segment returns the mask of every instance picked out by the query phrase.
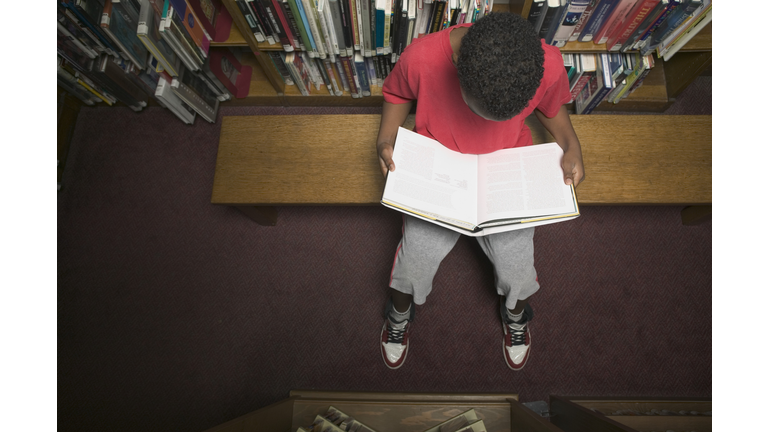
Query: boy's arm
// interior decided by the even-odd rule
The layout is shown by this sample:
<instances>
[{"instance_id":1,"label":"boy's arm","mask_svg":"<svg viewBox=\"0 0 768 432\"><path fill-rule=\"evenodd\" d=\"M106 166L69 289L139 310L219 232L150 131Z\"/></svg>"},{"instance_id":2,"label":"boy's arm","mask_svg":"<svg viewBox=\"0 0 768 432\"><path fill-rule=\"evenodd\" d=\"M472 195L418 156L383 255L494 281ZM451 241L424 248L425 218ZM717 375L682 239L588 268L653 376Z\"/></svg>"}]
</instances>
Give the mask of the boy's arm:
<instances>
[{"instance_id":1,"label":"boy's arm","mask_svg":"<svg viewBox=\"0 0 768 432\"><path fill-rule=\"evenodd\" d=\"M399 127L403 125L413 105L413 100L402 104L395 104L384 101L383 106L380 127L377 139L377 150L382 173L386 177L388 171L395 171L395 166L392 157L396 135Z\"/></svg>"},{"instance_id":2,"label":"boy's arm","mask_svg":"<svg viewBox=\"0 0 768 432\"><path fill-rule=\"evenodd\" d=\"M570 185L571 183L575 187L584 180L585 175L580 144L579 140L570 121L570 117L564 104L553 118L549 118L537 109L534 111L537 117L542 124L550 133L563 150L564 154L562 162L562 166L565 184Z\"/></svg>"}]
</instances>

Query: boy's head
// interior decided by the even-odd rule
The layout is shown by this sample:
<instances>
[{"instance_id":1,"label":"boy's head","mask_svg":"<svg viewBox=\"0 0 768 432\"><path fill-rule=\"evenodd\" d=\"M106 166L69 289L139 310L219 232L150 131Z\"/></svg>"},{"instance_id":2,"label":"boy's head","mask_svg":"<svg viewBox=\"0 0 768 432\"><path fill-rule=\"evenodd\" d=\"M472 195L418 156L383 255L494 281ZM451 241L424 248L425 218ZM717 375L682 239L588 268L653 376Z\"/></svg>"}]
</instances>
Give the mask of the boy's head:
<instances>
[{"instance_id":1,"label":"boy's head","mask_svg":"<svg viewBox=\"0 0 768 432\"><path fill-rule=\"evenodd\" d=\"M463 97L473 112L489 120L501 121L510 119L522 111L535 94L544 73L544 52L539 38L529 23L520 16L512 13L492 13L474 22L461 40L460 50L457 62L458 76Z\"/></svg>"}]
</instances>

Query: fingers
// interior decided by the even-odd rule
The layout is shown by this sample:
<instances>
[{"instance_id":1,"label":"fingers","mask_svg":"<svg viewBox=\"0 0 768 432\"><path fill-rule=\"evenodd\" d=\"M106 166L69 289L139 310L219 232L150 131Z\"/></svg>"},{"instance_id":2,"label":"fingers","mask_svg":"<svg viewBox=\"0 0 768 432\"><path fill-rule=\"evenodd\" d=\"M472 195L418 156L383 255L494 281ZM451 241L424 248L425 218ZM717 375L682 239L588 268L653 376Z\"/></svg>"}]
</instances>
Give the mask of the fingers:
<instances>
[{"instance_id":1,"label":"fingers","mask_svg":"<svg viewBox=\"0 0 768 432\"><path fill-rule=\"evenodd\" d=\"M574 163L569 167L563 166L564 177L564 181L566 185L572 185L576 187L583 181L584 177L583 169L579 166Z\"/></svg>"},{"instance_id":2,"label":"fingers","mask_svg":"<svg viewBox=\"0 0 768 432\"><path fill-rule=\"evenodd\" d=\"M395 171L395 165L392 159L393 149L391 145L384 145L379 147L379 158L380 166L382 173L386 178L388 171Z\"/></svg>"}]
</instances>

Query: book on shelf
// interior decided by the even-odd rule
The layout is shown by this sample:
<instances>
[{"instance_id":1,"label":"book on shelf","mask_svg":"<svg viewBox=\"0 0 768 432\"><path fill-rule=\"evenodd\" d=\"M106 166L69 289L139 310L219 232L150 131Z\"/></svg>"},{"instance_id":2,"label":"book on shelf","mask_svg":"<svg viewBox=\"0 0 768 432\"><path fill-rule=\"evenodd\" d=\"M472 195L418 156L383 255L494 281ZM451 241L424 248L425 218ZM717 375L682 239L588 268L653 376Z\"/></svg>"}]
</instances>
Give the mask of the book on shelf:
<instances>
[{"instance_id":1,"label":"book on shelf","mask_svg":"<svg viewBox=\"0 0 768 432\"><path fill-rule=\"evenodd\" d=\"M178 98L182 100L200 116L209 122L215 123L219 102L218 97L198 75L192 71L182 68L178 77L174 77L171 83L171 88Z\"/></svg>"},{"instance_id":2,"label":"book on shelf","mask_svg":"<svg viewBox=\"0 0 768 432\"><path fill-rule=\"evenodd\" d=\"M89 30L89 33L93 35L105 49L107 53L115 56L119 56L119 49L114 45L106 34L102 30L99 24L103 10L103 1L91 0L58 0L60 5L68 10L76 20Z\"/></svg>"},{"instance_id":3,"label":"book on shelf","mask_svg":"<svg viewBox=\"0 0 768 432\"><path fill-rule=\"evenodd\" d=\"M352 41L353 47L355 51L359 51L361 46L360 41L359 16L358 4L357 0L339 0L344 1L348 8L348 15L350 22L350 26L352 37Z\"/></svg>"},{"instance_id":4,"label":"book on shelf","mask_svg":"<svg viewBox=\"0 0 768 432\"><path fill-rule=\"evenodd\" d=\"M701 21L705 16L707 12L711 10L711 0L702 0L702 3L693 12L689 17L684 20L671 32L666 36L661 39L659 44L656 49L657 55L661 57L665 48L681 37L684 33L688 32L691 28L701 22Z\"/></svg>"},{"instance_id":5,"label":"book on shelf","mask_svg":"<svg viewBox=\"0 0 768 432\"><path fill-rule=\"evenodd\" d=\"M280 42L278 35L275 31L271 22L270 21L266 11L263 6L262 2L259 0L244 0L250 9L252 14L256 19L264 32L264 36L270 45L274 45Z\"/></svg>"},{"instance_id":6,"label":"book on shelf","mask_svg":"<svg viewBox=\"0 0 768 432\"><path fill-rule=\"evenodd\" d=\"M333 64L330 59L322 59L321 62L327 76L330 82L329 91L336 96L343 96L343 89L339 84L336 75Z\"/></svg>"},{"instance_id":7,"label":"book on shelf","mask_svg":"<svg viewBox=\"0 0 768 432\"><path fill-rule=\"evenodd\" d=\"M587 6L583 12L578 22L574 27L574 29L569 38L568 42L574 42L578 40L582 30L586 24L589 20L600 0L590 0Z\"/></svg>"},{"instance_id":8,"label":"book on shelf","mask_svg":"<svg viewBox=\"0 0 768 432\"><path fill-rule=\"evenodd\" d=\"M349 81L341 61L341 57L337 57L334 65L333 63L336 74L339 78L340 83L343 90L351 94L353 93L349 83Z\"/></svg>"},{"instance_id":9,"label":"book on shelf","mask_svg":"<svg viewBox=\"0 0 768 432\"><path fill-rule=\"evenodd\" d=\"M612 77L612 72L610 66L610 55L606 53L596 54L596 70L595 74L584 87L575 100L575 114L589 114L601 103L609 92L614 88L615 84Z\"/></svg>"},{"instance_id":10,"label":"book on shelf","mask_svg":"<svg viewBox=\"0 0 768 432\"><path fill-rule=\"evenodd\" d=\"M539 28L538 34L540 39L546 39L550 29L553 25L556 26L557 18L559 16L564 0L546 0L547 6L543 14L542 22Z\"/></svg>"},{"instance_id":11,"label":"book on shelf","mask_svg":"<svg viewBox=\"0 0 768 432\"><path fill-rule=\"evenodd\" d=\"M598 45L606 43L609 35L621 24L626 16L634 7L637 1L643 1L641 0L620 0L616 7L601 27L595 34L593 39L593 43Z\"/></svg>"},{"instance_id":12,"label":"book on shelf","mask_svg":"<svg viewBox=\"0 0 768 432\"><path fill-rule=\"evenodd\" d=\"M632 45L642 36L665 11L669 4L669 0L659 0L651 11L648 12L643 19L621 45L618 50L621 52L627 52Z\"/></svg>"},{"instance_id":13,"label":"book on shelf","mask_svg":"<svg viewBox=\"0 0 768 432\"><path fill-rule=\"evenodd\" d=\"M320 25L321 35L324 41L325 45L326 54L330 59L335 60L335 55L339 55L338 48L338 44L334 44L332 35L335 35L335 31L329 24L327 19L329 10L328 11L327 0L317 0L316 3L317 20Z\"/></svg>"},{"instance_id":14,"label":"book on shelf","mask_svg":"<svg viewBox=\"0 0 768 432\"><path fill-rule=\"evenodd\" d=\"M196 45L203 57L207 57L211 41L210 37L204 29L200 21L195 14L193 9L189 5L187 0L169 0L175 11L179 16L182 24Z\"/></svg>"},{"instance_id":15,"label":"book on shelf","mask_svg":"<svg viewBox=\"0 0 768 432\"><path fill-rule=\"evenodd\" d=\"M695 13L697 9L703 6L702 0L683 0L679 6L673 10L664 21L638 48L642 55L646 55L654 51L661 43L664 39L672 33Z\"/></svg>"},{"instance_id":16,"label":"book on shelf","mask_svg":"<svg viewBox=\"0 0 768 432\"><path fill-rule=\"evenodd\" d=\"M141 7L138 19L137 34L143 44L152 55L162 66L163 70L172 76L177 76L181 65L181 61L170 46L163 40L159 32L160 16L150 4L148 0L140 0Z\"/></svg>"},{"instance_id":17,"label":"book on shelf","mask_svg":"<svg viewBox=\"0 0 768 432\"><path fill-rule=\"evenodd\" d=\"M232 24L232 18L229 12L220 0L188 0L187 2L210 38L212 42L225 42L229 37Z\"/></svg>"},{"instance_id":18,"label":"book on shelf","mask_svg":"<svg viewBox=\"0 0 768 432\"><path fill-rule=\"evenodd\" d=\"M100 57L91 62L90 76L94 78L98 77L101 84L109 89L110 93L117 97L117 99L125 104L135 111L139 111L147 105L148 95L128 79L124 66L117 63L122 60L107 54L102 54Z\"/></svg>"},{"instance_id":19,"label":"book on shelf","mask_svg":"<svg viewBox=\"0 0 768 432\"><path fill-rule=\"evenodd\" d=\"M580 42L588 42L593 41L596 33L600 30L621 0L601 0L594 9L588 21L584 25L578 40Z\"/></svg>"},{"instance_id":20,"label":"book on shelf","mask_svg":"<svg viewBox=\"0 0 768 432\"><path fill-rule=\"evenodd\" d=\"M364 57L360 52L356 52L354 59L355 73L362 89L362 96L371 96L370 83L368 75L367 68L365 64Z\"/></svg>"},{"instance_id":21,"label":"book on shelf","mask_svg":"<svg viewBox=\"0 0 768 432\"><path fill-rule=\"evenodd\" d=\"M171 48L184 65L189 69L194 70L199 70L202 64L204 59L200 58L198 53L195 53L196 49L189 45L178 26L173 20L179 18L167 0L166 0L164 6L160 21L159 30L161 37Z\"/></svg>"},{"instance_id":22,"label":"book on shelf","mask_svg":"<svg viewBox=\"0 0 768 432\"><path fill-rule=\"evenodd\" d=\"M649 14L650 14L661 4L661 0L639 0L622 21L615 25L606 38L606 50L614 52L618 52L623 45L643 22Z\"/></svg>"},{"instance_id":23,"label":"book on shelf","mask_svg":"<svg viewBox=\"0 0 768 432\"><path fill-rule=\"evenodd\" d=\"M255 17L251 13L250 9L245 2L245 0L236 0L236 3L240 12L246 20L246 23L249 27L255 38L257 42L261 43L266 41L264 33Z\"/></svg>"},{"instance_id":24,"label":"book on shelf","mask_svg":"<svg viewBox=\"0 0 768 432\"><path fill-rule=\"evenodd\" d=\"M506 149L483 155L464 154L448 149L437 141L400 127L395 143L393 157L396 169L388 173L381 201L385 206L470 236L480 236L574 219L580 215L573 186L565 184L560 162L564 153L558 144L553 143Z\"/></svg>"},{"instance_id":25,"label":"book on shelf","mask_svg":"<svg viewBox=\"0 0 768 432\"><path fill-rule=\"evenodd\" d=\"M171 84L162 77L159 80L155 95L159 103L170 111L186 124L193 124L197 113L180 99L176 95L171 88Z\"/></svg>"},{"instance_id":26,"label":"book on shelf","mask_svg":"<svg viewBox=\"0 0 768 432\"><path fill-rule=\"evenodd\" d=\"M241 64L229 49L211 49L207 65L207 67L215 78L236 98L244 98L248 95L252 74L252 68Z\"/></svg>"},{"instance_id":27,"label":"book on shelf","mask_svg":"<svg viewBox=\"0 0 768 432\"><path fill-rule=\"evenodd\" d=\"M690 27L677 39L673 41L668 45L665 45L663 49L659 48L659 55L666 61L667 61L684 46L702 29L712 22L712 11L710 7L704 14L701 19Z\"/></svg>"},{"instance_id":28,"label":"book on shelf","mask_svg":"<svg viewBox=\"0 0 768 432\"><path fill-rule=\"evenodd\" d=\"M560 24L556 31L554 33L551 44L558 47L564 47L569 40L581 18L584 12L588 6L591 0L571 0L566 7L566 9Z\"/></svg>"},{"instance_id":29,"label":"book on shelf","mask_svg":"<svg viewBox=\"0 0 768 432\"><path fill-rule=\"evenodd\" d=\"M103 50L98 48L85 32L63 12L60 5L57 14L57 26L58 30L82 51L88 58L96 58Z\"/></svg>"},{"instance_id":30,"label":"book on shelf","mask_svg":"<svg viewBox=\"0 0 768 432\"><path fill-rule=\"evenodd\" d=\"M282 0L272 0L272 5L274 13L281 28L285 35L285 39L288 43L289 49L283 48L287 51L296 50L300 50L301 46L298 33L294 35L293 23L288 18L285 12L285 8Z\"/></svg>"},{"instance_id":31,"label":"book on shelf","mask_svg":"<svg viewBox=\"0 0 768 432\"><path fill-rule=\"evenodd\" d=\"M422 432L476 432L485 431L486 429L482 419L477 414L474 409L470 409L435 426L429 428Z\"/></svg>"},{"instance_id":32,"label":"book on shelf","mask_svg":"<svg viewBox=\"0 0 768 432\"><path fill-rule=\"evenodd\" d=\"M572 101L576 101L575 100L584 88L584 87L596 73L596 55L592 53L583 53L577 55L578 57L576 77L570 87L571 97Z\"/></svg>"},{"instance_id":33,"label":"book on shelf","mask_svg":"<svg viewBox=\"0 0 768 432\"><path fill-rule=\"evenodd\" d=\"M651 35L681 3L681 0L662 0L665 5L664 10L653 21L648 28L641 32L630 45L626 47L622 47L622 51L625 52L637 50L641 48L645 45L646 41Z\"/></svg>"}]
</instances>

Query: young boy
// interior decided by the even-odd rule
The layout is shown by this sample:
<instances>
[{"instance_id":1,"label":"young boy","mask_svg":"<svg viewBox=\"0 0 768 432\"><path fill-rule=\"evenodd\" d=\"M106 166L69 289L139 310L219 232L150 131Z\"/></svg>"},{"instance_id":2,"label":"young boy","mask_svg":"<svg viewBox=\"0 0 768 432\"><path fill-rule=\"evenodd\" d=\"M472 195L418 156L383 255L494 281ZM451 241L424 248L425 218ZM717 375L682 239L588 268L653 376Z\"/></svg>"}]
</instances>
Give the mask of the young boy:
<instances>
[{"instance_id":1,"label":"young boy","mask_svg":"<svg viewBox=\"0 0 768 432\"><path fill-rule=\"evenodd\" d=\"M509 13L493 13L470 24L458 25L413 41L404 51L383 86L384 101L377 147L382 173L396 170L392 154L398 127L402 125L417 99L415 132L437 140L446 147L462 153L485 154L499 149L532 145L531 133L523 121L533 112L565 152L562 162L565 183L576 186L585 178L580 146L564 104L570 101L569 85L561 54L557 48L545 44L522 17ZM415 304L422 305L432 288L432 281L441 262L454 246L460 234L431 223L405 215L403 236L396 253L381 336L381 352L386 365L393 369L401 367L406 359ZM539 288L533 262L533 227L476 238L494 266L496 288L501 300L500 309L504 339L504 354L507 365L514 370L521 370L530 355L530 322L534 314L528 300Z\"/></svg>"}]
</instances>

